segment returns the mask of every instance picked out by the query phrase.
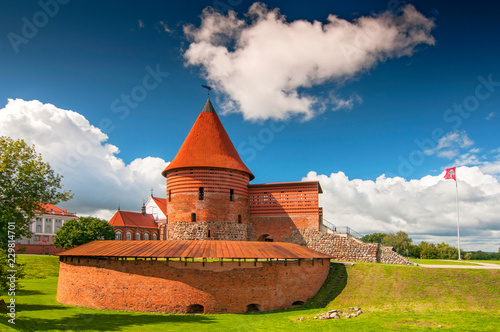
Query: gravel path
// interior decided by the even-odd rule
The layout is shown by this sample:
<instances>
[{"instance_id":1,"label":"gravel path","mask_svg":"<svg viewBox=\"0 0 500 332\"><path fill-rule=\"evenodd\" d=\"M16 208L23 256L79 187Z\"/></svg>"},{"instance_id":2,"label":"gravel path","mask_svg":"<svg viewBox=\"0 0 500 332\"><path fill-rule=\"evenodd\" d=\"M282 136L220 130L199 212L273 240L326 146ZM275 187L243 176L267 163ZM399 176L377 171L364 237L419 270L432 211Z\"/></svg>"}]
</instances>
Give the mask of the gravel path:
<instances>
[{"instance_id":1,"label":"gravel path","mask_svg":"<svg viewBox=\"0 0 500 332\"><path fill-rule=\"evenodd\" d=\"M463 269L500 269L500 264L483 263L473 262L469 262L467 263L474 264L476 265L435 265L419 264L419 266L427 268L442 268Z\"/></svg>"}]
</instances>

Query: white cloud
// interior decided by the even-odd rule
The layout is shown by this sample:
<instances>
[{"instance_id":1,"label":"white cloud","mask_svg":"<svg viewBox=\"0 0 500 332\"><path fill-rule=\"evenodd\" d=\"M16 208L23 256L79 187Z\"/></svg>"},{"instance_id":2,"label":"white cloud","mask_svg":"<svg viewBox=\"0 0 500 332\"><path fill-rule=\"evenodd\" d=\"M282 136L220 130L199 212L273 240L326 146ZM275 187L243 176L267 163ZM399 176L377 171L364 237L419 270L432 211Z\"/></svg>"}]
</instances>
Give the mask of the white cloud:
<instances>
[{"instance_id":1,"label":"white cloud","mask_svg":"<svg viewBox=\"0 0 500 332\"><path fill-rule=\"evenodd\" d=\"M433 21L423 16L411 4L405 7L401 16L385 12L377 16L361 17L351 22L329 14L326 24L316 21L297 20L289 23L278 9L269 10L263 3L254 3L248 11L249 22L237 18L233 10L224 16L209 8L203 10L201 26L197 28L192 25L184 26L184 33L193 40L184 55L188 65L198 65L204 68L207 80L226 96L223 105L224 112L241 112L245 118L253 120L270 118L281 119L296 115L309 119L326 108L333 110L352 107L353 99L323 99L309 95L301 90L332 80L341 83L387 59L412 55L417 45L422 44L434 45L435 41L430 32L434 26Z\"/></svg>"},{"instance_id":2,"label":"white cloud","mask_svg":"<svg viewBox=\"0 0 500 332\"><path fill-rule=\"evenodd\" d=\"M162 31L170 34L173 33L173 32L164 21L159 21L155 27L156 28L158 32L162 32Z\"/></svg>"},{"instance_id":3,"label":"white cloud","mask_svg":"<svg viewBox=\"0 0 500 332\"><path fill-rule=\"evenodd\" d=\"M496 116L496 113L494 112L490 112L487 117L485 117L486 120L490 120Z\"/></svg>"},{"instance_id":4,"label":"white cloud","mask_svg":"<svg viewBox=\"0 0 500 332\"><path fill-rule=\"evenodd\" d=\"M358 232L365 234L376 232L395 232L403 230L419 241L424 240L436 243L444 241L456 246L456 194L454 181L444 179L444 172L437 176L426 176L420 179L408 181L400 177L388 178L383 175L379 177L375 181L354 179L350 180L343 172L333 173L329 176L310 172L303 180L319 180L324 192L320 197L320 204L324 209L324 215L327 220L338 226L348 226ZM457 172L459 183L461 239L463 249L497 251L500 244L500 184L496 178L483 172L477 167L458 167Z\"/></svg>"},{"instance_id":5,"label":"white cloud","mask_svg":"<svg viewBox=\"0 0 500 332\"><path fill-rule=\"evenodd\" d=\"M424 153L427 155L431 155L435 154L439 157L451 159L455 157L460 154L460 149L468 148L474 144L474 141L470 139L465 131L456 131L450 132L445 135L439 139L438 144L434 148L425 150Z\"/></svg>"},{"instance_id":6,"label":"white cloud","mask_svg":"<svg viewBox=\"0 0 500 332\"><path fill-rule=\"evenodd\" d=\"M137 23L138 23L138 28L140 29L144 28L144 21L143 23L142 19L139 19Z\"/></svg>"},{"instance_id":7,"label":"white cloud","mask_svg":"<svg viewBox=\"0 0 500 332\"><path fill-rule=\"evenodd\" d=\"M44 104L37 100L29 101L9 99L8 103L0 112L0 135L5 135L17 139L22 138L29 144L35 144L36 151L42 154L43 159L48 162L56 172L64 176L64 189L70 189L74 194L74 199L62 204L65 208L83 215L93 215L108 218L116 209L119 203L123 210L139 211L143 199L147 197L153 187L157 196L164 196L166 182L160 173L169 163L160 158L150 157L136 159L127 165L116 155L120 152L116 146L106 143L108 136L98 128L91 125L85 117L74 111L61 109L51 104Z\"/></svg>"}]
</instances>

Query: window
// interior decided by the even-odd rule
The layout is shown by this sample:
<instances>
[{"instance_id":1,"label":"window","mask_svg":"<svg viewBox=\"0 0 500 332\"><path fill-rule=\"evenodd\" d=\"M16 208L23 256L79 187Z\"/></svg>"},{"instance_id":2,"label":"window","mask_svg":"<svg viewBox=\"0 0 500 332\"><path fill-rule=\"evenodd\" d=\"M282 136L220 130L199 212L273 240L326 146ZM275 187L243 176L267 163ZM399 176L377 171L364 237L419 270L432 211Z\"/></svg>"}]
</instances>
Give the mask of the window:
<instances>
[{"instance_id":1,"label":"window","mask_svg":"<svg viewBox=\"0 0 500 332\"><path fill-rule=\"evenodd\" d=\"M45 221L48 222L52 222L52 219L46 218Z\"/></svg>"},{"instance_id":2,"label":"window","mask_svg":"<svg viewBox=\"0 0 500 332\"><path fill-rule=\"evenodd\" d=\"M152 240L157 240L157 237L155 233L152 235Z\"/></svg>"},{"instance_id":3,"label":"window","mask_svg":"<svg viewBox=\"0 0 500 332\"><path fill-rule=\"evenodd\" d=\"M141 240L141 236L140 233L137 232L136 235L135 240L140 241Z\"/></svg>"},{"instance_id":4,"label":"window","mask_svg":"<svg viewBox=\"0 0 500 332\"><path fill-rule=\"evenodd\" d=\"M44 236L44 241L47 243L49 241L49 237L48 236Z\"/></svg>"},{"instance_id":5,"label":"window","mask_svg":"<svg viewBox=\"0 0 500 332\"><path fill-rule=\"evenodd\" d=\"M234 199L234 189L230 189L230 201L233 201Z\"/></svg>"},{"instance_id":6,"label":"window","mask_svg":"<svg viewBox=\"0 0 500 332\"><path fill-rule=\"evenodd\" d=\"M211 236L211 232L209 229L207 232L207 238L210 238Z\"/></svg>"},{"instance_id":7,"label":"window","mask_svg":"<svg viewBox=\"0 0 500 332\"><path fill-rule=\"evenodd\" d=\"M36 232L42 232L42 226L40 225L36 225Z\"/></svg>"},{"instance_id":8,"label":"window","mask_svg":"<svg viewBox=\"0 0 500 332\"><path fill-rule=\"evenodd\" d=\"M59 226L58 225L55 229L56 232L60 230L61 227Z\"/></svg>"},{"instance_id":9,"label":"window","mask_svg":"<svg viewBox=\"0 0 500 332\"><path fill-rule=\"evenodd\" d=\"M40 236L35 236L35 241L40 241Z\"/></svg>"},{"instance_id":10,"label":"window","mask_svg":"<svg viewBox=\"0 0 500 332\"><path fill-rule=\"evenodd\" d=\"M47 225L45 229L45 233L51 233L52 231L52 227L49 225Z\"/></svg>"},{"instance_id":11,"label":"window","mask_svg":"<svg viewBox=\"0 0 500 332\"><path fill-rule=\"evenodd\" d=\"M145 233L143 239L145 240L149 240L149 234L147 233Z\"/></svg>"},{"instance_id":12,"label":"window","mask_svg":"<svg viewBox=\"0 0 500 332\"><path fill-rule=\"evenodd\" d=\"M238 215L238 224L241 224L242 223L241 216L242 215Z\"/></svg>"},{"instance_id":13,"label":"window","mask_svg":"<svg viewBox=\"0 0 500 332\"><path fill-rule=\"evenodd\" d=\"M204 187L199 187L199 200L204 200Z\"/></svg>"},{"instance_id":14,"label":"window","mask_svg":"<svg viewBox=\"0 0 500 332\"><path fill-rule=\"evenodd\" d=\"M37 218L36 220L40 222L42 222L42 218Z\"/></svg>"},{"instance_id":15,"label":"window","mask_svg":"<svg viewBox=\"0 0 500 332\"><path fill-rule=\"evenodd\" d=\"M126 240L129 241L131 240L131 234L132 233L128 232L126 234Z\"/></svg>"},{"instance_id":16,"label":"window","mask_svg":"<svg viewBox=\"0 0 500 332\"><path fill-rule=\"evenodd\" d=\"M121 232L117 232L115 235L115 240L122 240L122 234Z\"/></svg>"},{"instance_id":17,"label":"window","mask_svg":"<svg viewBox=\"0 0 500 332\"><path fill-rule=\"evenodd\" d=\"M171 202L171 190L169 190L168 193L168 201Z\"/></svg>"},{"instance_id":18,"label":"window","mask_svg":"<svg viewBox=\"0 0 500 332\"><path fill-rule=\"evenodd\" d=\"M191 213L191 222L196 222L196 213Z\"/></svg>"}]
</instances>

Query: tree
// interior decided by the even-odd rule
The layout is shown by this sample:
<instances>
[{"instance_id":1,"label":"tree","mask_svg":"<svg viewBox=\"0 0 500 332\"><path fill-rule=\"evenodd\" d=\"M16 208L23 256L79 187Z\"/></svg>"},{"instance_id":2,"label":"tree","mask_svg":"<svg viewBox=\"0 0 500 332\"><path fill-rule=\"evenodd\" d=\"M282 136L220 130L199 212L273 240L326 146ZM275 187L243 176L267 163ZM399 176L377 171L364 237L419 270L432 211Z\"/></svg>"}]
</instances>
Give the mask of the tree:
<instances>
[{"instance_id":1,"label":"tree","mask_svg":"<svg viewBox=\"0 0 500 332\"><path fill-rule=\"evenodd\" d=\"M54 173L49 164L42 161L41 155L36 153L34 146L29 146L22 140L14 140L10 137L0 136L0 248L7 250L9 242L14 244L14 240L26 236L30 236L29 226L37 211L45 212L41 203L57 204L62 201L66 201L72 198L70 191L60 191L62 176Z\"/></svg>"},{"instance_id":2,"label":"tree","mask_svg":"<svg viewBox=\"0 0 500 332\"><path fill-rule=\"evenodd\" d=\"M366 243L381 243L384 238L387 235L384 233L375 233L367 235L366 235L361 238L361 242L362 241Z\"/></svg>"},{"instance_id":3,"label":"tree","mask_svg":"<svg viewBox=\"0 0 500 332\"><path fill-rule=\"evenodd\" d=\"M53 243L56 247L60 247L64 249L67 249L93 241L98 240L111 240L115 239L115 235L113 227L104 220L92 217L79 217L81 218L71 220L64 223L60 230L56 232L56 236Z\"/></svg>"},{"instance_id":4,"label":"tree","mask_svg":"<svg viewBox=\"0 0 500 332\"><path fill-rule=\"evenodd\" d=\"M391 233L386 235L382 240L382 245L394 247L395 251L402 255L409 255L411 246L413 239L409 238L408 234L402 231L397 232L399 233L393 234Z\"/></svg>"}]
</instances>

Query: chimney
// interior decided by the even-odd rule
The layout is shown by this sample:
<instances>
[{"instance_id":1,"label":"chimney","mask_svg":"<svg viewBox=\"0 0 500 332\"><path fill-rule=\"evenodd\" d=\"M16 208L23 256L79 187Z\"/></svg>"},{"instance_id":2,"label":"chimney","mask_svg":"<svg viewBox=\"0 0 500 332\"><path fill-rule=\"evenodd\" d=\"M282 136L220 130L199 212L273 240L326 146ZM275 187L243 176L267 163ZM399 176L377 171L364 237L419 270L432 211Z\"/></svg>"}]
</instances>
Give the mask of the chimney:
<instances>
[{"instance_id":1,"label":"chimney","mask_svg":"<svg viewBox=\"0 0 500 332\"><path fill-rule=\"evenodd\" d=\"M141 211L143 216L146 216L146 207L144 201L141 209Z\"/></svg>"}]
</instances>

